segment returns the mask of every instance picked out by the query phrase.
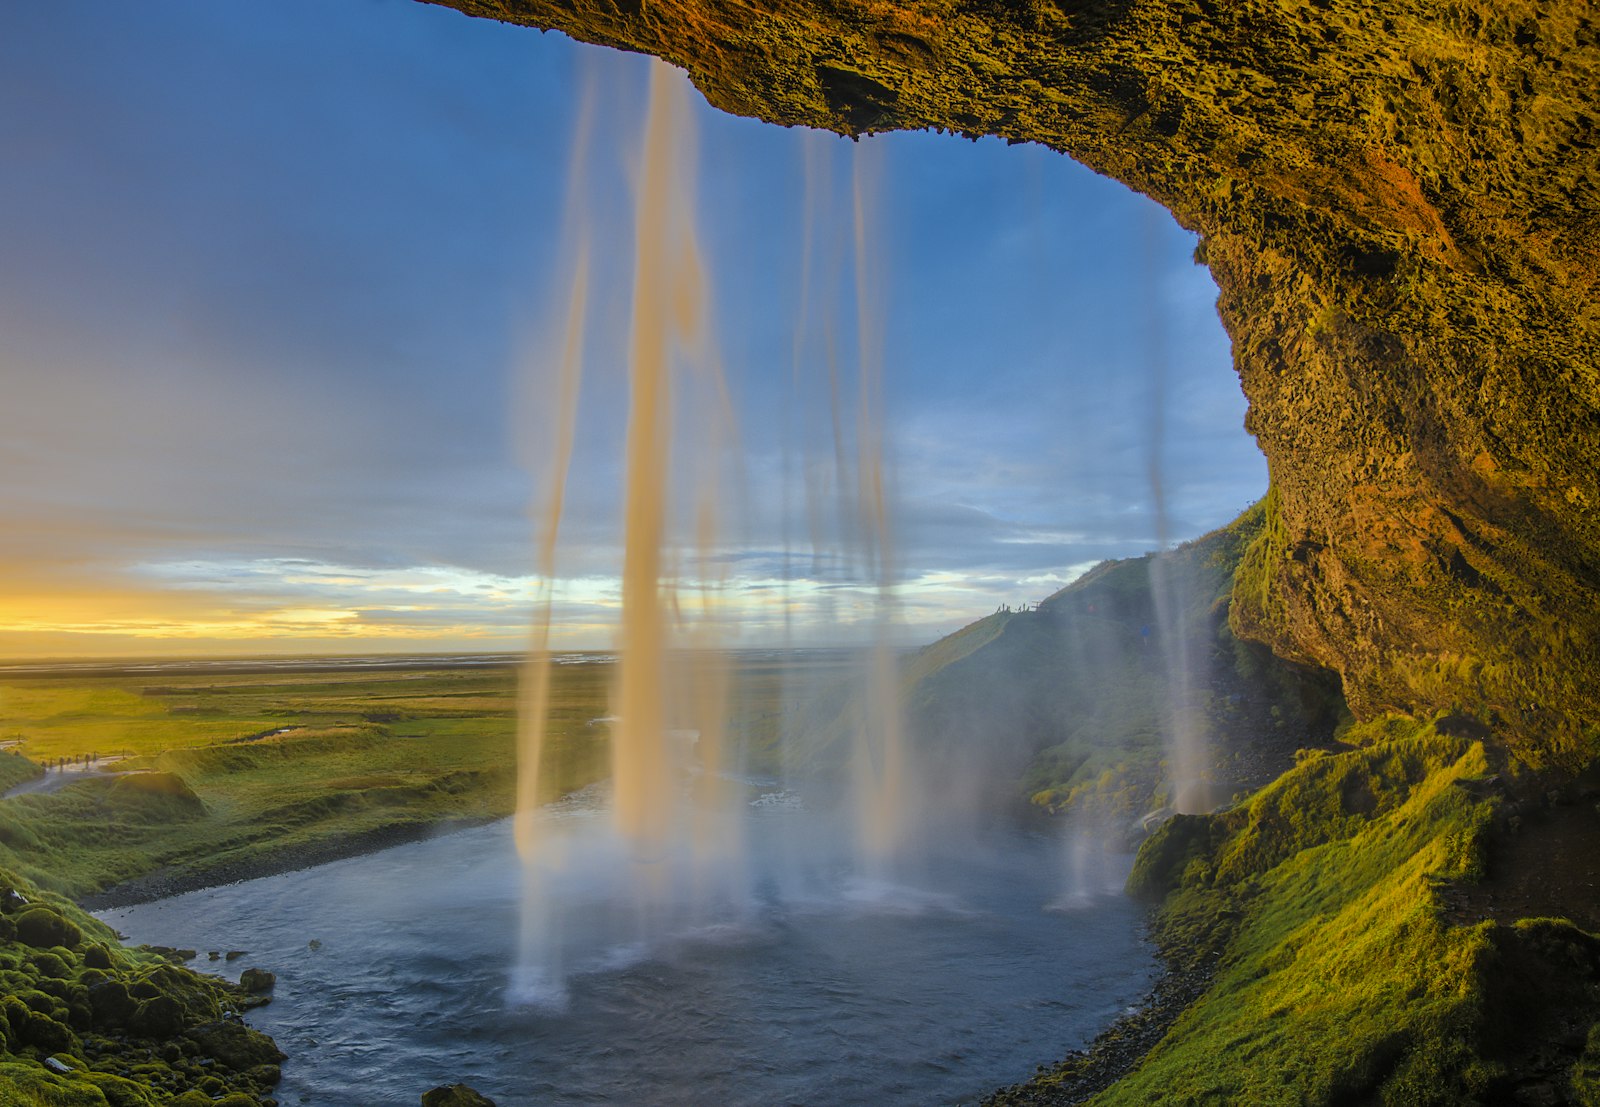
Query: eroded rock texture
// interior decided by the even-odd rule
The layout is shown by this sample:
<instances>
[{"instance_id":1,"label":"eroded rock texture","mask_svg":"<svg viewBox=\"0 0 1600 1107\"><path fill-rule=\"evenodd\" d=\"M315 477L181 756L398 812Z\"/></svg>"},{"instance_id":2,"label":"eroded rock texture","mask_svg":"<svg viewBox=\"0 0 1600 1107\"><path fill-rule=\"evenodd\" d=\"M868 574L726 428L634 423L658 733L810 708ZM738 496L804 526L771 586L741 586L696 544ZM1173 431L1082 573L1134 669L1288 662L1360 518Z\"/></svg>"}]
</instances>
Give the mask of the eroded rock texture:
<instances>
[{"instance_id":1,"label":"eroded rock texture","mask_svg":"<svg viewBox=\"0 0 1600 1107\"><path fill-rule=\"evenodd\" d=\"M1270 461L1274 519L1237 582L1234 624L1286 656L1338 669L1355 710L1464 708L1513 739L1532 757L1575 766L1600 744L1600 130L1600 10L1583 1L1265 0L853 0L447 0L465 13L560 29L578 38L656 54L684 67L715 106L741 114L850 133L928 127L1045 143L1155 198L1201 236L1251 410L1247 421Z\"/></svg>"}]
</instances>

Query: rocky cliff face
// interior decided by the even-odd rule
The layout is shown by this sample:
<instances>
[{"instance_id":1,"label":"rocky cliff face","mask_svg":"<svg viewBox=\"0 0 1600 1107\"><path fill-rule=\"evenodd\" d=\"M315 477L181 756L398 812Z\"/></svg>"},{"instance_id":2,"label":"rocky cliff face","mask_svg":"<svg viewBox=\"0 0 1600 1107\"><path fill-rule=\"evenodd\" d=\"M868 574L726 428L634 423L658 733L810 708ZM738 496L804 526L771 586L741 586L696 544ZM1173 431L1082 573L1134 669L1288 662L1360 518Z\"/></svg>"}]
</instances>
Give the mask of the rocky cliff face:
<instances>
[{"instance_id":1,"label":"rocky cliff face","mask_svg":"<svg viewBox=\"0 0 1600 1107\"><path fill-rule=\"evenodd\" d=\"M685 68L714 105L741 114L852 133L926 127L1045 143L1151 196L1203 237L1199 256L1214 272L1256 434L1273 474L1269 525L1239 573L1234 625L1285 656L1338 670L1355 711L1465 709L1538 760L1576 766L1600 747L1600 12L1585 4L1484 0L779 0L447 0L465 13L561 30L581 39L656 54Z\"/></svg>"}]
</instances>

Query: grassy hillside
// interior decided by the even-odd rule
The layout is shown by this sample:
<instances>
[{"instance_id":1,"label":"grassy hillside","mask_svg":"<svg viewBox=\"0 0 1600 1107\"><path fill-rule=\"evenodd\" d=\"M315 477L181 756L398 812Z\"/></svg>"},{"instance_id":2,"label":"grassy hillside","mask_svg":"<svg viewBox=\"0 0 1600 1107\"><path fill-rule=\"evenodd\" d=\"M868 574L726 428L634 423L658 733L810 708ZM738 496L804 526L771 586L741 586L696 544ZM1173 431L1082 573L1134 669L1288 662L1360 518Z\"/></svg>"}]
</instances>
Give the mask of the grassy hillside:
<instances>
[{"instance_id":1,"label":"grassy hillside","mask_svg":"<svg viewBox=\"0 0 1600 1107\"><path fill-rule=\"evenodd\" d=\"M1578 792L1547 792L1545 779L1504 759L1494 744L1463 734L1457 721L1387 717L1351 729L1349 752L1312 755L1244 803L1208 816L1177 816L1143 847L1129 887L1161 902L1155 936L1178 966L1211 974L1210 986L1132 1073L1089 1101L1102 1107L1156 1103L1469 1105L1600 1102L1600 1042L1589 1038L1600 1009L1600 946L1594 913L1575 915L1555 858L1571 847L1574 883L1583 887L1600 830L1590 797L1577 806ZM1080 1056L992 1098L995 1105L1083 1102L1072 1093L1087 1061ZM1505 864L1507 843L1529 842L1547 859L1543 888L1518 891L1519 872Z\"/></svg>"},{"instance_id":2,"label":"grassy hillside","mask_svg":"<svg viewBox=\"0 0 1600 1107\"><path fill-rule=\"evenodd\" d=\"M925 649L906 664L907 712L923 757L959 756L973 750L983 764L966 769L990 776L994 786L1056 813L1069 811L1127 823L1170 802L1172 767L1166 763L1168 736L1181 727L1204 749L1204 786L1220 800L1264 784L1292 762L1296 748L1326 745L1343 710L1336 683L1326 674L1277 660L1261 647L1237 640L1228 628L1228 607L1235 568L1263 522L1258 508L1228 527L1164 555L1105 563L1028 611L996 613Z\"/></svg>"}]
</instances>

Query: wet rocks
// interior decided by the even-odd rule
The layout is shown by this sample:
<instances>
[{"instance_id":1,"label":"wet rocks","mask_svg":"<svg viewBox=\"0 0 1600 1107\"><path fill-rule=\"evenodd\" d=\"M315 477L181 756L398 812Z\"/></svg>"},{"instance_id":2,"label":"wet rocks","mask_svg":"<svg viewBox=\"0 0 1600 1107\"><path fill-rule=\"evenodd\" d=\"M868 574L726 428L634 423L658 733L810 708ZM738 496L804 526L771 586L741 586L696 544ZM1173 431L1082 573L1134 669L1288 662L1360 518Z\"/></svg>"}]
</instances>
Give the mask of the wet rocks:
<instances>
[{"instance_id":1,"label":"wet rocks","mask_svg":"<svg viewBox=\"0 0 1600 1107\"><path fill-rule=\"evenodd\" d=\"M276 978L272 972L255 968L250 968L243 971L240 978L240 986L246 992L253 995L260 995L272 991L275 986Z\"/></svg>"},{"instance_id":2,"label":"wet rocks","mask_svg":"<svg viewBox=\"0 0 1600 1107\"><path fill-rule=\"evenodd\" d=\"M1147 1052L1161 1040L1179 1016L1207 990L1214 975L1210 968L1182 969L1170 966L1138 1009L1103 1031L1085 1051L1077 1051L1053 1066L1041 1066L1032 1080L1000 1089L983 1100L984 1107L1066 1107L1086 1102L1134 1069Z\"/></svg>"},{"instance_id":3,"label":"wet rocks","mask_svg":"<svg viewBox=\"0 0 1600 1107\"><path fill-rule=\"evenodd\" d=\"M184 1036L196 1045L202 1054L213 1058L220 1064L230 1069L241 1072L277 1064L287 1058L270 1038L234 1019L222 1019L190 1029Z\"/></svg>"},{"instance_id":4,"label":"wet rocks","mask_svg":"<svg viewBox=\"0 0 1600 1107\"><path fill-rule=\"evenodd\" d=\"M111 932L69 903L45 899L0 869L0 1041L0 1103L59 1103L64 1082L74 1090L73 1103L108 1103L114 1107L147 1107L155 1103L200 1107L264 1107L279 1079L282 1055L271 1040L229 1014L265 1000L220 979L193 973L174 956L188 951L118 948ZM273 975L257 969L256 985L269 987Z\"/></svg>"},{"instance_id":5,"label":"wet rocks","mask_svg":"<svg viewBox=\"0 0 1600 1107\"><path fill-rule=\"evenodd\" d=\"M494 1102L467 1085L459 1083L450 1085L435 1087L422 1095L421 1099L422 1107L495 1107Z\"/></svg>"}]
</instances>

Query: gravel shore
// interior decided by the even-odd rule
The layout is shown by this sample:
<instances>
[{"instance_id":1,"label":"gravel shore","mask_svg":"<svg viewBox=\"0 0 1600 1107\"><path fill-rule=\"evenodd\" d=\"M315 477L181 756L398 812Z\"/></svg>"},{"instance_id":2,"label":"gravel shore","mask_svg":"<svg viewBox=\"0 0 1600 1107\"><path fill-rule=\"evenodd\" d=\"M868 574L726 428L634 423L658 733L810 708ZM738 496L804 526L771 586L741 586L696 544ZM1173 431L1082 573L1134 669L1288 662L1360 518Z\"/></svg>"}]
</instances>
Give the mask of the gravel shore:
<instances>
[{"instance_id":1,"label":"gravel shore","mask_svg":"<svg viewBox=\"0 0 1600 1107\"><path fill-rule=\"evenodd\" d=\"M1053 1066L1042 1066L1031 1080L1000 1089L982 1100L982 1107L1064 1107L1085 1103L1134 1069L1188 1007L1208 989L1215 973L1209 969L1178 969L1169 964L1137 1009L1106 1028L1085 1050L1076 1051Z\"/></svg>"}]
</instances>

